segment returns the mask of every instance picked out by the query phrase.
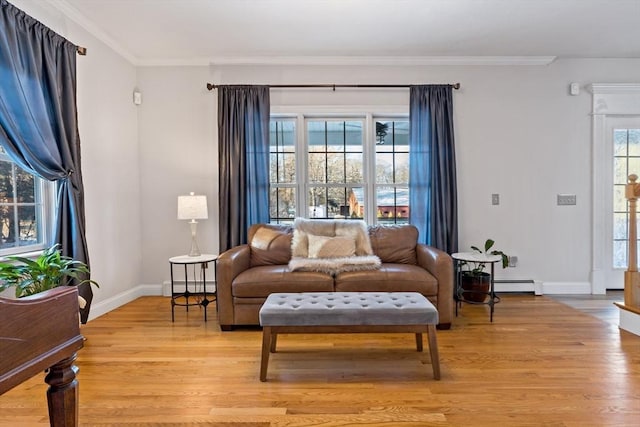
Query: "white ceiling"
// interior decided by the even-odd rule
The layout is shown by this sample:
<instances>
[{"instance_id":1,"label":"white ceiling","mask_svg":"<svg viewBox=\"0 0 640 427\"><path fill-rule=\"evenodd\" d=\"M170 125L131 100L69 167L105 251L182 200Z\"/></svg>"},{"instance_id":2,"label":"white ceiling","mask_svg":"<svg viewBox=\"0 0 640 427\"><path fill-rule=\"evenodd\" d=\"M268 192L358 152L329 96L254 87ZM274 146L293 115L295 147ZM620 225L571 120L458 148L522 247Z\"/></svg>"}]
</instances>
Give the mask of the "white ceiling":
<instances>
[{"instance_id":1,"label":"white ceiling","mask_svg":"<svg viewBox=\"0 0 640 427\"><path fill-rule=\"evenodd\" d=\"M640 58L640 0L47 0L58 9L138 65L233 63L314 63L348 62L453 63L514 60L549 61L556 57Z\"/></svg>"}]
</instances>

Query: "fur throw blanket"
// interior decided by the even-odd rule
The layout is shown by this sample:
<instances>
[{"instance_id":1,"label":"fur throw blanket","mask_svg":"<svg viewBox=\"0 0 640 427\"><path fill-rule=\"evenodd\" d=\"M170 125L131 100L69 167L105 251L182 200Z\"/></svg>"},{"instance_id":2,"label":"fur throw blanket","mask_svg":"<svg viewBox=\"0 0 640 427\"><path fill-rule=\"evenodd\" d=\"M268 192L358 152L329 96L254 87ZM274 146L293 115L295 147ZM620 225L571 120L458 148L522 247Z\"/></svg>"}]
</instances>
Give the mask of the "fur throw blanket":
<instances>
[{"instance_id":1,"label":"fur throw blanket","mask_svg":"<svg viewBox=\"0 0 640 427\"><path fill-rule=\"evenodd\" d=\"M317 271L335 275L341 272L350 271L370 270L380 268L381 260L373 254L366 224L360 220L309 220L301 218L297 218L294 223L294 229L292 241L292 258L289 263L289 270L294 271Z\"/></svg>"}]
</instances>

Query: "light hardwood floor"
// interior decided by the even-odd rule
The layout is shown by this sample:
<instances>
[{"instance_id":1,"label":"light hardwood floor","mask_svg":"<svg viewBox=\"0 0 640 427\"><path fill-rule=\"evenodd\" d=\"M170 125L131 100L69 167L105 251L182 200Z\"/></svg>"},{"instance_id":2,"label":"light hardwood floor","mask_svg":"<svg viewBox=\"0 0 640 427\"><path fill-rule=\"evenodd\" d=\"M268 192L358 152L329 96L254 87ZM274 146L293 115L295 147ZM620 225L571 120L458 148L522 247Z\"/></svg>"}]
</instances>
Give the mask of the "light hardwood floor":
<instances>
[{"instance_id":1,"label":"light hardwood floor","mask_svg":"<svg viewBox=\"0 0 640 427\"><path fill-rule=\"evenodd\" d=\"M640 338L621 330L613 323L572 308L566 303L544 296L503 294L491 324L486 306L464 305L451 330L438 332L442 377L441 381L433 381L428 351L416 353L413 334L283 335L279 340L278 352L271 357L268 383L259 382L261 333L258 329L221 332L215 318L215 305L209 305L209 323L204 323L201 311L176 308L176 322L172 324L168 298L143 297L81 327L87 340L78 357L80 392L80 423L85 426L136 426L203 425L232 427L249 426L565 426L634 426L640 424ZM0 397L0 426L47 425L44 377L34 378Z\"/></svg>"}]
</instances>

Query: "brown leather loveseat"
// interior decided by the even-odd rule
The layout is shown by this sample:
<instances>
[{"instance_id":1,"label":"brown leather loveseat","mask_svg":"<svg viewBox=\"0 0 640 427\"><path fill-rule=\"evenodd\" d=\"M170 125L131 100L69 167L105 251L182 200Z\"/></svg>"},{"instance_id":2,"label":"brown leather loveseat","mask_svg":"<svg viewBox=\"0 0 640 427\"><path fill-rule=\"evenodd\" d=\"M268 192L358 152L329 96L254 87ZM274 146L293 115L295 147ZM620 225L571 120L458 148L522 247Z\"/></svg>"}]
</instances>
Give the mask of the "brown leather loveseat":
<instances>
[{"instance_id":1,"label":"brown leather loveseat","mask_svg":"<svg viewBox=\"0 0 640 427\"><path fill-rule=\"evenodd\" d=\"M262 226L278 233L266 249L245 244L230 249L219 255L217 269L217 298L219 322L222 330L232 330L235 325L259 325L258 313L268 295L276 292L419 292L428 298L439 311L439 329L448 329L451 324L454 306L453 289L454 285L453 262L447 253L429 246L417 243L418 231L414 226L408 225L367 227L373 251L383 263L379 269L363 271L346 271L333 276L326 273L314 271L289 271L288 264L292 255L291 249L293 229L287 226L256 224L249 228L248 237L249 243Z\"/></svg>"}]
</instances>

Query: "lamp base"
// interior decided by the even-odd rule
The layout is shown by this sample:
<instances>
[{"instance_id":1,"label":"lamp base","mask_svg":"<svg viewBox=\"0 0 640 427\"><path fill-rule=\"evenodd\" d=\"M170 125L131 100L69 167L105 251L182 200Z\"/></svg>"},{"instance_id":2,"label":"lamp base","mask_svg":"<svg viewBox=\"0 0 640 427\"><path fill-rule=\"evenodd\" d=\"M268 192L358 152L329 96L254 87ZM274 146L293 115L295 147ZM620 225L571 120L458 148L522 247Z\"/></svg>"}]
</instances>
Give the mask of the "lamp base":
<instances>
[{"instance_id":1,"label":"lamp base","mask_svg":"<svg viewBox=\"0 0 640 427\"><path fill-rule=\"evenodd\" d=\"M189 222L191 230L191 248L189 254L190 257L194 257L199 256L201 255L196 239L197 221L193 220Z\"/></svg>"}]
</instances>

